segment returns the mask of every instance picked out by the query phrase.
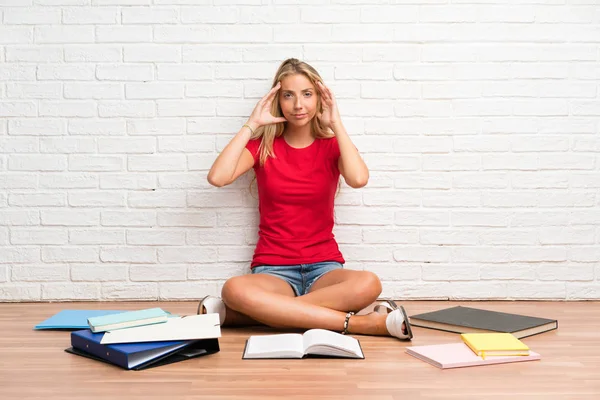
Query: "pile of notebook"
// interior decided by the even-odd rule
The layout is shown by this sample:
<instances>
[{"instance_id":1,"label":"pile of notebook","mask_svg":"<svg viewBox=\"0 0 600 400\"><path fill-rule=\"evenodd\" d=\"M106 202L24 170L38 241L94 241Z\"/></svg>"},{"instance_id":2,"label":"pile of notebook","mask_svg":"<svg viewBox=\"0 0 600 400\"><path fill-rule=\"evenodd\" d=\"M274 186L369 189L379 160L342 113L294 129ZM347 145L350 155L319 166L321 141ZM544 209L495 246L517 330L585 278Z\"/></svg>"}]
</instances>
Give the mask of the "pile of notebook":
<instances>
[{"instance_id":1,"label":"pile of notebook","mask_svg":"<svg viewBox=\"0 0 600 400\"><path fill-rule=\"evenodd\" d=\"M64 350L69 353L113 364L129 370L138 370L167 364L217 352L220 350L218 340L221 334L218 314L206 314L180 317L169 313L159 308L125 312L108 310L64 310L38 325L35 329L69 329L88 328L70 332L71 347Z\"/></svg>"},{"instance_id":2,"label":"pile of notebook","mask_svg":"<svg viewBox=\"0 0 600 400\"><path fill-rule=\"evenodd\" d=\"M412 325L439 330L460 333L461 342L421 346L407 347L406 352L411 355L440 368L452 368L537 360L541 358L540 354L532 351L519 339L529 336L557 329L559 323L555 320L458 306L437 311L410 316Z\"/></svg>"},{"instance_id":3,"label":"pile of notebook","mask_svg":"<svg viewBox=\"0 0 600 400\"><path fill-rule=\"evenodd\" d=\"M532 351L521 341L509 333L473 333L469 334L461 334L462 342L420 346L406 347L406 353L442 369L495 364L528 361L538 360L542 357L537 353Z\"/></svg>"}]
</instances>

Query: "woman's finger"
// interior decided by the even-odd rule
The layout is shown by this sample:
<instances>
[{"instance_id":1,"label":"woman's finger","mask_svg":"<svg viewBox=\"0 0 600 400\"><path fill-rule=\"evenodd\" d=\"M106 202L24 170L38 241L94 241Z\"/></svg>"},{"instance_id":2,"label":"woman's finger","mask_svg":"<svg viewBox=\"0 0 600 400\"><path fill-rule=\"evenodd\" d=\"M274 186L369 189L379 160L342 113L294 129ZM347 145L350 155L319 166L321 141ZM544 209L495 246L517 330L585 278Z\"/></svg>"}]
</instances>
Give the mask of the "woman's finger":
<instances>
[{"instance_id":1,"label":"woman's finger","mask_svg":"<svg viewBox=\"0 0 600 400\"><path fill-rule=\"evenodd\" d=\"M318 90L320 95L323 102L325 102L327 101L327 97L326 94L323 89L319 81L318 83Z\"/></svg>"},{"instance_id":2,"label":"woman's finger","mask_svg":"<svg viewBox=\"0 0 600 400\"><path fill-rule=\"evenodd\" d=\"M332 92L329 87L325 86L324 86L328 97L331 99L333 98L333 96Z\"/></svg>"},{"instance_id":3,"label":"woman's finger","mask_svg":"<svg viewBox=\"0 0 600 400\"><path fill-rule=\"evenodd\" d=\"M277 84L268 95L267 98L266 103L269 107L277 95L281 85L279 81Z\"/></svg>"},{"instance_id":4,"label":"woman's finger","mask_svg":"<svg viewBox=\"0 0 600 400\"><path fill-rule=\"evenodd\" d=\"M280 82L279 82L261 99L261 103L264 104L270 98L274 96L277 91L280 87Z\"/></svg>"},{"instance_id":5,"label":"woman's finger","mask_svg":"<svg viewBox=\"0 0 600 400\"><path fill-rule=\"evenodd\" d=\"M326 96L327 93L326 93L324 84L320 81L318 82L318 86L319 92L320 92L322 96Z\"/></svg>"},{"instance_id":6,"label":"woman's finger","mask_svg":"<svg viewBox=\"0 0 600 400\"><path fill-rule=\"evenodd\" d=\"M322 97L323 97L325 101L329 103L331 100L330 92L328 88L321 82L319 82L321 89Z\"/></svg>"},{"instance_id":7,"label":"woman's finger","mask_svg":"<svg viewBox=\"0 0 600 400\"><path fill-rule=\"evenodd\" d=\"M323 83L324 82L319 81L319 85L322 91L327 92L328 87Z\"/></svg>"},{"instance_id":8,"label":"woman's finger","mask_svg":"<svg viewBox=\"0 0 600 400\"><path fill-rule=\"evenodd\" d=\"M270 108L275 97L275 95L274 94L267 98L265 104L264 102L264 107Z\"/></svg>"},{"instance_id":9,"label":"woman's finger","mask_svg":"<svg viewBox=\"0 0 600 400\"><path fill-rule=\"evenodd\" d=\"M278 82L277 83L269 92L266 96L267 98L272 97L276 94L279 89L282 83Z\"/></svg>"}]
</instances>

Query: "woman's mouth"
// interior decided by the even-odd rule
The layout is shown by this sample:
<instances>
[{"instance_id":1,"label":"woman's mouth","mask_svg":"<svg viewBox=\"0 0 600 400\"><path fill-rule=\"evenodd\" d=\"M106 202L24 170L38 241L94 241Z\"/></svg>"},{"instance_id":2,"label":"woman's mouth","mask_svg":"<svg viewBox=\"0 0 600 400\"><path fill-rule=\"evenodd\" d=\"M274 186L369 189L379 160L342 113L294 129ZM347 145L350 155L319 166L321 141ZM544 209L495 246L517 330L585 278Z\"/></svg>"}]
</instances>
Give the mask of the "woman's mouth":
<instances>
[{"instance_id":1,"label":"woman's mouth","mask_svg":"<svg viewBox=\"0 0 600 400\"><path fill-rule=\"evenodd\" d=\"M293 116L298 119L299 119L303 118L307 116L307 114L293 114Z\"/></svg>"}]
</instances>

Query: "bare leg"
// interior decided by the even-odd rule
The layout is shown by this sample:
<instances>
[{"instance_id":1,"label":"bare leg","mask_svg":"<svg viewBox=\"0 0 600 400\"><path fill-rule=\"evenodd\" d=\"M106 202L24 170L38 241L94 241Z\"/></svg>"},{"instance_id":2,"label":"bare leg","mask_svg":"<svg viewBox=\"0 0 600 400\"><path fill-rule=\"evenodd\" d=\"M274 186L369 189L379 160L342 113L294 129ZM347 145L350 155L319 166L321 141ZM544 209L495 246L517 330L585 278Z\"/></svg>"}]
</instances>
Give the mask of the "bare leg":
<instances>
[{"instance_id":1,"label":"bare leg","mask_svg":"<svg viewBox=\"0 0 600 400\"><path fill-rule=\"evenodd\" d=\"M336 310L345 312L352 311L357 311L367 306L375 301L381 293L382 288L381 283L377 275L371 272L340 269L336 269L325 274L318 279L312 286L307 294L298 297L298 300L309 303Z\"/></svg>"},{"instance_id":2,"label":"bare leg","mask_svg":"<svg viewBox=\"0 0 600 400\"><path fill-rule=\"evenodd\" d=\"M378 277L370 272L338 269L325 274L314 283L308 294L294 298L294 293L289 284L278 278L263 274L257 274L265 278L258 281L261 287L267 291L281 294L300 302L311 304L343 312L361 309L376 300L381 291L381 284ZM369 334L387 334L386 315L371 314L366 316L353 316L349 322L349 328L351 332L372 332ZM263 323L245 314L240 310L236 310L228 306L224 325L254 325ZM232 278L235 285L227 284L224 288L224 292L229 291L230 287L240 286L237 278ZM298 327L295 325L267 324L274 327ZM406 325L402 323L402 331L406 334ZM229 296L223 295L225 303Z\"/></svg>"},{"instance_id":3,"label":"bare leg","mask_svg":"<svg viewBox=\"0 0 600 400\"><path fill-rule=\"evenodd\" d=\"M381 292L381 284L379 278L372 272L338 269L329 272L320 277L312 286L307 294L295 298L299 301L344 312L360 310L375 301ZM226 305L226 317L223 325L255 325L261 323L231 308ZM281 279L264 274L258 274L269 276L267 280L261 282L264 289L294 298L294 293L289 284L281 285ZM271 278L277 279L274 282Z\"/></svg>"},{"instance_id":4,"label":"bare leg","mask_svg":"<svg viewBox=\"0 0 600 400\"><path fill-rule=\"evenodd\" d=\"M342 330L346 314L347 313L300 300L300 297L293 297L293 293L288 284L281 279L264 274L237 276L227 281L223 288L222 296L229 309L234 310L266 325L274 327L297 328L307 329L318 328L336 331ZM385 316L373 313L365 316L354 316L350 319L349 328L350 333L376 335L389 335L385 323ZM322 296L321 301L331 301L330 296ZM368 304L374 299L364 299L363 303ZM357 304L347 304L348 307L354 308ZM292 296L283 294L288 289ZM342 309L345 304L337 304ZM313 293L319 291L318 286ZM311 297L318 299L320 295ZM332 290L337 291L338 287Z\"/></svg>"},{"instance_id":5,"label":"bare leg","mask_svg":"<svg viewBox=\"0 0 600 400\"><path fill-rule=\"evenodd\" d=\"M232 281L235 284L235 282L244 276L230 278L225 284L222 291L222 298L226 307L226 313L225 320L222 325L225 326L241 326L262 325L264 324L230 307L226 299L226 292L229 286L233 286L228 282ZM265 278L258 281L257 284L265 290L288 297L293 298L295 297L295 293L290 285L282 279L265 274L256 274ZM236 284L235 287L240 286Z\"/></svg>"},{"instance_id":6,"label":"bare leg","mask_svg":"<svg viewBox=\"0 0 600 400\"><path fill-rule=\"evenodd\" d=\"M336 310L345 312L350 311L357 311L373 303L381 293L381 283L378 276L372 272L337 269L325 274L316 281L306 295L298 297L299 300L303 299L309 302ZM376 324L381 325L375 330L388 332L385 323L385 316L381 317L376 314L367 316L370 318L361 318L357 319L357 316L352 317L349 322L349 327L350 331L364 331L366 328L359 326L357 328L356 324ZM401 328L403 333L406 334L406 325L403 323Z\"/></svg>"}]
</instances>

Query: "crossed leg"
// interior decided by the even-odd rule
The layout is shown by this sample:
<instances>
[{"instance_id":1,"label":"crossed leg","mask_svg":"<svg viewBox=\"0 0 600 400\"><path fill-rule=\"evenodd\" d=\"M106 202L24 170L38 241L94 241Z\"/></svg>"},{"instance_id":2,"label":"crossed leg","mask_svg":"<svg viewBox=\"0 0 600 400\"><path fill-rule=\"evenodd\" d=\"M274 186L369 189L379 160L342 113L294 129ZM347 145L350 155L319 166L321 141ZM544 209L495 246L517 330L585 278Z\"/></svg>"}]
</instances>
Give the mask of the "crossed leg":
<instances>
[{"instance_id":1,"label":"crossed leg","mask_svg":"<svg viewBox=\"0 0 600 400\"><path fill-rule=\"evenodd\" d=\"M307 294L296 297L290 285L282 279L266 274L255 274L233 277L226 282L222 290L222 298L227 308L224 325L241 325L261 323L272 327L283 328L298 328L307 329L318 328L338 331L342 330L347 311L357 311L374 302L381 292L381 284L378 277L371 272L336 269L325 274L316 281ZM356 334L389 335L386 325L386 315L372 313L364 316L353 316L349 322L349 331Z\"/></svg>"}]
</instances>

